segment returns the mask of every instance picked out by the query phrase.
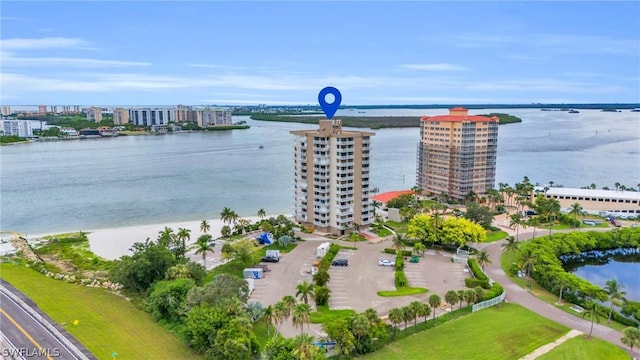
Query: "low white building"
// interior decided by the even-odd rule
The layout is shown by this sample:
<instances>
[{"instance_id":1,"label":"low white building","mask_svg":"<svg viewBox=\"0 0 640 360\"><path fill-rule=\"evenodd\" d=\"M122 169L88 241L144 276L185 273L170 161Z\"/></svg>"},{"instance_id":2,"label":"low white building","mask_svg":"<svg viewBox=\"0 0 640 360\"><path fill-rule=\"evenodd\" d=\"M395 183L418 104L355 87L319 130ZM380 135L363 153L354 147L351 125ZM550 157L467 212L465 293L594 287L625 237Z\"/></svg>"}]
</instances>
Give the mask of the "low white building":
<instances>
[{"instance_id":1,"label":"low white building","mask_svg":"<svg viewBox=\"0 0 640 360\"><path fill-rule=\"evenodd\" d=\"M0 134L3 136L33 137L33 133L31 121L27 120L0 120Z\"/></svg>"},{"instance_id":2,"label":"low white building","mask_svg":"<svg viewBox=\"0 0 640 360\"><path fill-rule=\"evenodd\" d=\"M615 213L640 214L640 192L634 191L607 190L554 187L549 188L545 193L542 187L538 187L534 190L547 198L552 198L557 200L562 208L568 209L575 203L579 203L584 211L593 214L599 214L600 212L611 213Z\"/></svg>"}]
</instances>

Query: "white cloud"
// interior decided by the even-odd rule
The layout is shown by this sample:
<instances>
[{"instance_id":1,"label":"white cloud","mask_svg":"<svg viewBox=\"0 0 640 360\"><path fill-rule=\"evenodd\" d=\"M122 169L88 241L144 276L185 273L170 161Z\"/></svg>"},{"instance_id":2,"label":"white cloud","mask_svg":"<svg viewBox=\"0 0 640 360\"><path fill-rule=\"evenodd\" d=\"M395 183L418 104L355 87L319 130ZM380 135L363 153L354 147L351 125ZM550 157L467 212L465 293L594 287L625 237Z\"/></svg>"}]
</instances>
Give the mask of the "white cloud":
<instances>
[{"instance_id":1,"label":"white cloud","mask_svg":"<svg viewBox=\"0 0 640 360\"><path fill-rule=\"evenodd\" d=\"M108 60L88 58L47 57L25 57L13 56L11 53L3 52L0 57L3 67L28 67L51 66L87 67L117 67L140 66L148 66L152 63L144 62L140 62L116 60Z\"/></svg>"},{"instance_id":2,"label":"white cloud","mask_svg":"<svg viewBox=\"0 0 640 360\"><path fill-rule=\"evenodd\" d=\"M452 64L444 63L435 63L431 64L406 64L400 65L400 68L406 69L426 71L464 71L468 70L467 68L460 66Z\"/></svg>"},{"instance_id":3,"label":"white cloud","mask_svg":"<svg viewBox=\"0 0 640 360\"><path fill-rule=\"evenodd\" d=\"M85 41L78 38L50 37L44 38L22 38L6 39L0 40L0 47L3 51L10 50L42 49L53 48L76 48L86 46L89 44Z\"/></svg>"}]
</instances>

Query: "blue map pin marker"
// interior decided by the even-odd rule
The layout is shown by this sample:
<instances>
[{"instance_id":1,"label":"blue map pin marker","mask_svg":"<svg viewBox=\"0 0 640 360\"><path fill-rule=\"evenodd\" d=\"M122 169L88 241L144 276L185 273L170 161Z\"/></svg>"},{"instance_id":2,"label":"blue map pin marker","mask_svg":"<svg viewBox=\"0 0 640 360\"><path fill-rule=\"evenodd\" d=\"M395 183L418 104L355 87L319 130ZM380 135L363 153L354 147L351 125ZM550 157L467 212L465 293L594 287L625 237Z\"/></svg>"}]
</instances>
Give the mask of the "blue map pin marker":
<instances>
[{"instance_id":1,"label":"blue map pin marker","mask_svg":"<svg viewBox=\"0 0 640 360\"><path fill-rule=\"evenodd\" d=\"M325 114L329 120L333 118L341 103L341 99L342 99L340 91L334 87L326 87L321 90L318 96L318 100ZM325 98L327 94L332 94L334 97L334 101L328 104Z\"/></svg>"}]
</instances>

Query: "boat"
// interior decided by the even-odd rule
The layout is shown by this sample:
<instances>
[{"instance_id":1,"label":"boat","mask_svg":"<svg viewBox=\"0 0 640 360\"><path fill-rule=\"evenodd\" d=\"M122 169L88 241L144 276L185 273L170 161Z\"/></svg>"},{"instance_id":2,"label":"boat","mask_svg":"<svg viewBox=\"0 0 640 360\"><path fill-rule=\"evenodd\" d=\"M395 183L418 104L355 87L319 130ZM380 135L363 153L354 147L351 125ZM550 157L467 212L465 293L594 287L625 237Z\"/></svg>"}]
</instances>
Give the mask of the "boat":
<instances>
[{"instance_id":1,"label":"boat","mask_svg":"<svg viewBox=\"0 0 640 360\"><path fill-rule=\"evenodd\" d=\"M629 110L632 112L640 112L640 108L635 108L633 109Z\"/></svg>"},{"instance_id":2,"label":"boat","mask_svg":"<svg viewBox=\"0 0 640 360\"><path fill-rule=\"evenodd\" d=\"M603 112L620 112L620 110L608 108L600 110Z\"/></svg>"},{"instance_id":3,"label":"boat","mask_svg":"<svg viewBox=\"0 0 640 360\"><path fill-rule=\"evenodd\" d=\"M261 145L260 144L259 149L264 149L264 147L265 146Z\"/></svg>"},{"instance_id":4,"label":"boat","mask_svg":"<svg viewBox=\"0 0 640 360\"><path fill-rule=\"evenodd\" d=\"M574 109L572 109L567 112L569 113L578 113L580 112Z\"/></svg>"}]
</instances>

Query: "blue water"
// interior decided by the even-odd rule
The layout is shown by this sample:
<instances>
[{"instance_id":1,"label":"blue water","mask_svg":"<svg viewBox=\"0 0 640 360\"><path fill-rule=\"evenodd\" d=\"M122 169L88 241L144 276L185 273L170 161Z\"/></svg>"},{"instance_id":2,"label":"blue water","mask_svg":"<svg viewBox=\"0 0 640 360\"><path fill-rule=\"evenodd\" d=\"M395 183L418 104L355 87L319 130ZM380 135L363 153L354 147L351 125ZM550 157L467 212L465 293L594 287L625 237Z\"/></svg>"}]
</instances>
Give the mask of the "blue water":
<instances>
[{"instance_id":1,"label":"blue water","mask_svg":"<svg viewBox=\"0 0 640 360\"><path fill-rule=\"evenodd\" d=\"M235 117L234 121L247 120L251 129L223 132L200 132L179 134L23 144L0 147L0 230L15 230L30 233L44 233L216 218L224 207L230 207L242 216L254 216L261 207L271 214L293 213L293 138L289 130L316 128L312 125L253 121L245 117ZM541 111L537 109L490 110L509 113L522 117L523 123L500 126L499 131L496 183L504 182L513 184L527 175L533 182L562 184L566 186L579 187L595 183L600 187L618 182L628 186L636 186L640 177L640 112L605 113L595 110L581 110L580 114ZM383 191L411 188L415 184L416 150L420 135L418 128L376 130L371 142L371 184ZM375 109L357 115L431 115L447 113L446 109ZM335 118L354 113L340 110ZM489 111L470 111L475 114Z\"/></svg>"},{"instance_id":2,"label":"blue water","mask_svg":"<svg viewBox=\"0 0 640 360\"><path fill-rule=\"evenodd\" d=\"M640 301L640 263L628 262L619 262L611 259L608 264L602 265L585 265L578 268L572 273L598 286L604 287L606 280L615 279L625 287L626 295L627 300Z\"/></svg>"}]
</instances>

